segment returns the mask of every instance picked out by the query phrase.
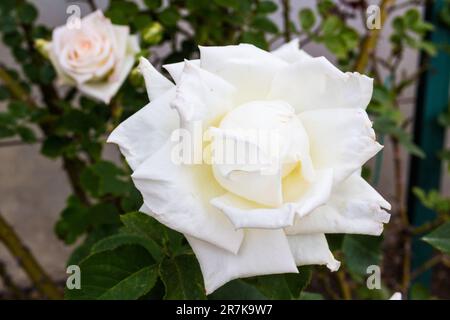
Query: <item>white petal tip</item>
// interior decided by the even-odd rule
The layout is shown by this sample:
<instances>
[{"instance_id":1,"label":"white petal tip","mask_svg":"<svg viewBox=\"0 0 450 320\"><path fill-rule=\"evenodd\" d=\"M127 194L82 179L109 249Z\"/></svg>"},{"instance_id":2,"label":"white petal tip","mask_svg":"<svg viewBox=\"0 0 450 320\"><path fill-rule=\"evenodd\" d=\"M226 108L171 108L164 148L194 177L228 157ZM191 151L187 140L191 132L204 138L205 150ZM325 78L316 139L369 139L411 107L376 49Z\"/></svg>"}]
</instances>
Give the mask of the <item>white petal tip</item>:
<instances>
[{"instance_id":1,"label":"white petal tip","mask_svg":"<svg viewBox=\"0 0 450 320\"><path fill-rule=\"evenodd\" d=\"M139 64L138 68L141 73L143 73L143 70L147 69L151 69L152 68L151 64L146 58L142 57L140 57L139 60Z\"/></svg>"},{"instance_id":2,"label":"white petal tip","mask_svg":"<svg viewBox=\"0 0 450 320\"><path fill-rule=\"evenodd\" d=\"M389 300L402 300L402 294L399 292L397 292L393 294Z\"/></svg>"},{"instance_id":3,"label":"white petal tip","mask_svg":"<svg viewBox=\"0 0 450 320\"><path fill-rule=\"evenodd\" d=\"M327 266L327 267L330 271L335 272L339 270L341 264L337 259L336 261L333 257L332 261L328 262L326 266Z\"/></svg>"}]
</instances>

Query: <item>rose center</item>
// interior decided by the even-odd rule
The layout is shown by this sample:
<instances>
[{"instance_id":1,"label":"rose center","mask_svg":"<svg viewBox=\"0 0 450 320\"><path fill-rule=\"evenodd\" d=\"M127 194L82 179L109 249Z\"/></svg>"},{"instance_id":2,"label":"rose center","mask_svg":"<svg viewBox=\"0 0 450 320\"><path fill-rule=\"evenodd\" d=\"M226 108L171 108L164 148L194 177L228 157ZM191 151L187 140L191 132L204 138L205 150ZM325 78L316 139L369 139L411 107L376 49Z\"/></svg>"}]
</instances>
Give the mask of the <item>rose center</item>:
<instances>
[{"instance_id":1,"label":"rose center","mask_svg":"<svg viewBox=\"0 0 450 320\"><path fill-rule=\"evenodd\" d=\"M224 188L233 193L252 201L271 206L277 206L282 204L281 186L283 178L287 176L298 166L303 164L303 158L309 158L309 143L308 138L301 122L295 114L294 109L284 101L273 100L271 101L255 101L241 105L229 112L222 120L218 128L213 131L213 147L214 157L212 162L213 172L217 180Z\"/></svg>"}]
</instances>

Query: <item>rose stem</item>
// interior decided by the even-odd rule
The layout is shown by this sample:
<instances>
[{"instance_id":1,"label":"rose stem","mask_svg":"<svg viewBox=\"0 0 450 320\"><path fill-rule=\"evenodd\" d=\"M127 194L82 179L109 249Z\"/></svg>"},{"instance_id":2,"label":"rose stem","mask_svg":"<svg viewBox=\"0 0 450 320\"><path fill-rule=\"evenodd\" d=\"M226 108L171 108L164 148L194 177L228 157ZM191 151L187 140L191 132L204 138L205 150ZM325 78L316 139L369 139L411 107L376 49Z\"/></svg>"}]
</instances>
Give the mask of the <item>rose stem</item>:
<instances>
[{"instance_id":1,"label":"rose stem","mask_svg":"<svg viewBox=\"0 0 450 320\"><path fill-rule=\"evenodd\" d=\"M0 214L0 240L13 255L25 271L38 290L48 298L53 300L62 299L62 294L34 257L29 250L21 241L13 229Z\"/></svg>"}]
</instances>

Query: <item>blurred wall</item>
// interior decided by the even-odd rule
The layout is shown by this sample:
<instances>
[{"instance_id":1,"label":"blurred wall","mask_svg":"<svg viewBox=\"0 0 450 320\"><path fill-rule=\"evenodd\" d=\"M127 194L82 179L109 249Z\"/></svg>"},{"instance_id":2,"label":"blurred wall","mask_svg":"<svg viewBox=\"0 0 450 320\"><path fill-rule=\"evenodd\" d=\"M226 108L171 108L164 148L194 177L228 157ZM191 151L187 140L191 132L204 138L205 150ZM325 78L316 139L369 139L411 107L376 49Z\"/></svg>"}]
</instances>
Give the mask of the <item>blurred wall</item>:
<instances>
[{"instance_id":1,"label":"blurred wall","mask_svg":"<svg viewBox=\"0 0 450 320\"><path fill-rule=\"evenodd\" d=\"M30 146L26 145L4 147L0 147L0 211L13 226L46 270L56 279L65 279L65 262L72 249L62 244L54 235L53 226L65 204L65 200L70 193L68 183L59 161L49 160L39 154L40 144ZM33 0L40 12L40 21L50 26L57 26L65 23L67 17L66 9L69 4L79 4L82 10L83 15L89 11L88 5L80 1L48 0ZM384 169L380 184L377 188L388 200L392 199L393 189L390 145L386 143L384 159ZM4 247L0 245L0 261L7 262L7 267L16 281L23 285L28 285L28 279L7 252ZM402 68L410 72L415 72L417 61L417 54L408 51L402 63ZM305 6L313 6L315 1L311 0L300 1L292 0L292 20L296 22L298 9ZM309 53L315 56L320 55L330 56L322 46L310 44L303 48ZM382 34L377 53L387 56L389 47L385 30ZM0 56L3 63L14 64L8 49L0 43ZM97 5L102 9L106 6L108 0L96 0ZM118 156L114 147L108 147L108 155ZM412 105L404 105L405 113L411 115ZM404 95L410 98L414 96L413 88ZM281 20L280 12L276 12L275 18L280 24ZM355 28L364 28L361 22L355 22ZM275 47L280 44L276 42ZM0 280L0 291L2 285Z\"/></svg>"}]
</instances>

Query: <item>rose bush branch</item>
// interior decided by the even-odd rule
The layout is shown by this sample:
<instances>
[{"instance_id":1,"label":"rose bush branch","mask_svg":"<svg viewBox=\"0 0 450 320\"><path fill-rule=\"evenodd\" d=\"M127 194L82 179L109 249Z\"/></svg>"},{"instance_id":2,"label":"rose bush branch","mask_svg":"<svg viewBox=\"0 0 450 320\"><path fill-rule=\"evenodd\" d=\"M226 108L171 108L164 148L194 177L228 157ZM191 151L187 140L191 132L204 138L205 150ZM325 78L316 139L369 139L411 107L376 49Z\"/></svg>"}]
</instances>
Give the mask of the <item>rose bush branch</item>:
<instances>
[{"instance_id":1,"label":"rose bush branch","mask_svg":"<svg viewBox=\"0 0 450 320\"><path fill-rule=\"evenodd\" d=\"M370 56L375 49L382 29L384 24L386 20L388 8L396 1L394 0L382 0L380 4L380 28L376 28L369 31L362 43L362 47L358 57L355 64L354 70L358 72L364 72L369 61Z\"/></svg>"},{"instance_id":2,"label":"rose bush branch","mask_svg":"<svg viewBox=\"0 0 450 320\"><path fill-rule=\"evenodd\" d=\"M62 299L62 293L56 285L43 269L29 250L22 242L11 226L7 222L0 212L0 240L12 254L21 267L22 267L41 294L50 299Z\"/></svg>"},{"instance_id":3,"label":"rose bush branch","mask_svg":"<svg viewBox=\"0 0 450 320\"><path fill-rule=\"evenodd\" d=\"M6 269L5 263L0 260L0 280L3 281L4 286L10 294L13 299L22 299L24 296L21 290L17 284L15 283Z\"/></svg>"}]
</instances>

